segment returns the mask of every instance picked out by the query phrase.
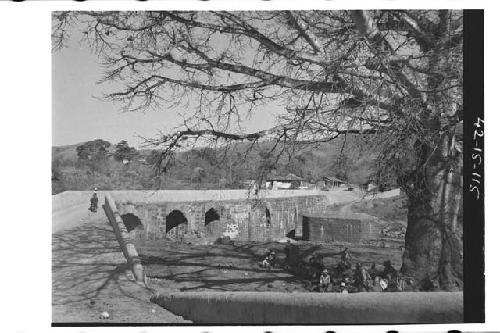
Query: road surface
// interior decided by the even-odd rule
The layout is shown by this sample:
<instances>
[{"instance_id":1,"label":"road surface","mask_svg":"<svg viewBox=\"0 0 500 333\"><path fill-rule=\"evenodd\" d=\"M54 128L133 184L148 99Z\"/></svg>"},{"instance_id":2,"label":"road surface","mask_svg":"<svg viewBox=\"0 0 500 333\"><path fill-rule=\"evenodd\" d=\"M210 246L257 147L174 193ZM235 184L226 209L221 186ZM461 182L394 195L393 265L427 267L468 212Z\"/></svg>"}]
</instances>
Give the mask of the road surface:
<instances>
[{"instance_id":1,"label":"road surface","mask_svg":"<svg viewBox=\"0 0 500 333\"><path fill-rule=\"evenodd\" d=\"M129 271L124 257L112 229L101 207L94 214L89 211L87 202L73 202L66 207L58 200L57 210L53 211L52 258L52 317L53 323L79 323L106 322L131 323L190 323L181 317L177 316L157 305L149 302L153 292L135 283L133 279L133 274ZM105 311L110 314L110 319L100 319L100 314Z\"/></svg>"}]
</instances>

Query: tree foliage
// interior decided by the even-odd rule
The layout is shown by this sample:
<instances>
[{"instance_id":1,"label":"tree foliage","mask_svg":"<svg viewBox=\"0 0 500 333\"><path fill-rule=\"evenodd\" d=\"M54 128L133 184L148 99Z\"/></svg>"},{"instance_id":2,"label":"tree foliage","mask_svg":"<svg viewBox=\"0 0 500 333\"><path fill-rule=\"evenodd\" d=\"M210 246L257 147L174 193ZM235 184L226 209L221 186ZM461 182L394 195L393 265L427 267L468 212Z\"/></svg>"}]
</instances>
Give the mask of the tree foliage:
<instances>
[{"instance_id":1,"label":"tree foliage","mask_svg":"<svg viewBox=\"0 0 500 333\"><path fill-rule=\"evenodd\" d=\"M191 181L197 183L201 183L204 177L206 177L206 173L204 169L200 167L195 167L192 172Z\"/></svg>"},{"instance_id":2,"label":"tree foliage","mask_svg":"<svg viewBox=\"0 0 500 333\"><path fill-rule=\"evenodd\" d=\"M98 140L88 141L81 145L77 146L76 150L78 158L85 161L88 160L103 160L107 158L109 152L108 149L111 145L111 143L107 141L100 139L96 139Z\"/></svg>"},{"instance_id":3,"label":"tree foliage","mask_svg":"<svg viewBox=\"0 0 500 333\"><path fill-rule=\"evenodd\" d=\"M130 147L127 142L128 141L122 140L116 144L116 149L113 155L114 159L118 161L122 162L126 160L129 161L133 160L138 154L137 150L133 147Z\"/></svg>"}]
</instances>

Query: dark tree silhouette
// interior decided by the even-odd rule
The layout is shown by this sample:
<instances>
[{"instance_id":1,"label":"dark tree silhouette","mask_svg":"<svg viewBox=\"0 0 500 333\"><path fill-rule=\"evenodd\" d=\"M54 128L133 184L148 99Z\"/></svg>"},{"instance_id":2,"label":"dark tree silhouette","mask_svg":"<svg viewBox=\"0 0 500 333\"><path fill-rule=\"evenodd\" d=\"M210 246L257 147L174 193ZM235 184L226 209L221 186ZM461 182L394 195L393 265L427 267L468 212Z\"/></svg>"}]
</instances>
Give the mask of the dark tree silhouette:
<instances>
[{"instance_id":1,"label":"dark tree silhouette","mask_svg":"<svg viewBox=\"0 0 500 333\"><path fill-rule=\"evenodd\" d=\"M111 143L107 141L100 139L96 139L98 140L88 141L81 145L77 146L76 150L79 159L84 160L91 160L98 161L107 158L108 153L108 149L111 145Z\"/></svg>"},{"instance_id":2,"label":"dark tree silhouette","mask_svg":"<svg viewBox=\"0 0 500 333\"><path fill-rule=\"evenodd\" d=\"M128 141L123 140L116 144L116 149L113 155L115 159L116 160L121 162L125 160L130 161L134 159L138 154L137 150L134 148L129 146L127 142Z\"/></svg>"}]
</instances>

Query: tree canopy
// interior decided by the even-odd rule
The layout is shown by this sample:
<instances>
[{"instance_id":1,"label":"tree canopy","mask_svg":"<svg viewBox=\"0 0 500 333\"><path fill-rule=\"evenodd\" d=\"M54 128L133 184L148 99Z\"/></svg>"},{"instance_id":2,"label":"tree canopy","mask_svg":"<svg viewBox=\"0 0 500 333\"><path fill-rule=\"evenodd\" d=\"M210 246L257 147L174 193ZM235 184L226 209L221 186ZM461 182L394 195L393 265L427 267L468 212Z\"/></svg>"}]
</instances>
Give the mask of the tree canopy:
<instances>
[{"instance_id":1,"label":"tree canopy","mask_svg":"<svg viewBox=\"0 0 500 333\"><path fill-rule=\"evenodd\" d=\"M111 143L107 141L100 139L96 139L98 140L88 141L81 145L77 146L76 151L77 149L77 155L79 159L86 160L102 160L107 159L108 149L111 145Z\"/></svg>"},{"instance_id":2,"label":"tree canopy","mask_svg":"<svg viewBox=\"0 0 500 333\"><path fill-rule=\"evenodd\" d=\"M113 155L115 159L116 160L121 162L126 161L124 160L130 161L135 158L138 154L137 150L133 147L130 147L127 142L127 141L123 140L119 142L118 142L116 146L116 149Z\"/></svg>"}]
</instances>

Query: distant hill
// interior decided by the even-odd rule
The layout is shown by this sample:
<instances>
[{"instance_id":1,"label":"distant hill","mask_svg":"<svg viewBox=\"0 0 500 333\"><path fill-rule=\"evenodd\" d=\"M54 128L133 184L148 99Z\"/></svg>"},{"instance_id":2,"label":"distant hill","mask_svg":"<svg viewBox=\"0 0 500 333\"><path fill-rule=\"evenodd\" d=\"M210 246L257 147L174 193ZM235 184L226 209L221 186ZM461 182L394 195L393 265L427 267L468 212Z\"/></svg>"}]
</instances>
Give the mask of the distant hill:
<instances>
[{"instance_id":1,"label":"distant hill","mask_svg":"<svg viewBox=\"0 0 500 333\"><path fill-rule=\"evenodd\" d=\"M379 153L378 147L373 145L372 138L367 136L357 135L346 135L324 143L298 145L294 158L288 161L287 157L280 159L281 171L279 166L276 171L279 173L286 173L290 172L307 179L310 178L317 179L323 176L333 176L354 183L362 183L367 182L375 172L375 161ZM235 151L243 154L249 147L250 143L241 143L236 145ZM262 142L256 150L263 150L270 149L274 143L270 143ZM259 155L255 151L247 156L247 160L257 159ZM242 163L249 163L246 160Z\"/></svg>"},{"instance_id":2,"label":"distant hill","mask_svg":"<svg viewBox=\"0 0 500 333\"><path fill-rule=\"evenodd\" d=\"M53 161L57 159L65 160L76 161L78 158L76 150L76 147L80 145L81 143L77 144L71 145L58 146L52 147L52 159Z\"/></svg>"},{"instance_id":3,"label":"distant hill","mask_svg":"<svg viewBox=\"0 0 500 333\"><path fill-rule=\"evenodd\" d=\"M77 151L77 147L85 143L86 142L77 143L77 144L58 146L52 146L52 161L57 160L65 160L73 162L76 162L78 159ZM138 149L140 155L145 156L149 155L153 149ZM116 145L112 144L108 149L109 153L112 154L116 151Z\"/></svg>"},{"instance_id":4,"label":"distant hill","mask_svg":"<svg viewBox=\"0 0 500 333\"><path fill-rule=\"evenodd\" d=\"M334 176L354 184L365 183L375 172L375 161L379 151L372 143L370 138L359 135L346 135L331 141L313 145L298 144L293 156L284 155L276 161L276 154L266 154L273 147L274 143L264 141L252 146L250 143L235 143L227 153L223 148L197 148L177 153L175 163L168 166L166 175L162 176L161 189L213 188L223 186L230 188L240 188L246 180L257 179L262 172L283 175L291 173L311 181L316 181L325 176ZM94 187L110 189L149 189L156 185L159 179L154 173L151 164L153 149L138 149L139 156L127 166L115 161L111 156L116 148L115 144L107 148L110 156L107 161L82 161L78 159L76 148L82 144L78 144L52 147L53 173L53 184L57 185L53 192L57 193L64 190L87 190ZM195 170L203 170L202 174L194 175ZM274 151L280 151L280 146Z\"/></svg>"}]
</instances>

